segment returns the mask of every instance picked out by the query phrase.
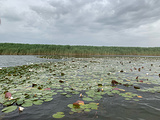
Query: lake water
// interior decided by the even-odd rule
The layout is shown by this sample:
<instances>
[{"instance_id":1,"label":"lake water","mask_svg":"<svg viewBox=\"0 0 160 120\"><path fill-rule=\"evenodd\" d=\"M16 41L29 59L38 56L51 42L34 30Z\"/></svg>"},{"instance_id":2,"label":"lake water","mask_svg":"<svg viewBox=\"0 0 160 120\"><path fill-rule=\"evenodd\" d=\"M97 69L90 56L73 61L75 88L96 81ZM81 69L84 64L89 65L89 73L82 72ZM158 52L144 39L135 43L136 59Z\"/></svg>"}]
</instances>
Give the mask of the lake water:
<instances>
[{"instance_id":1,"label":"lake water","mask_svg":"<svg viewBox=\"0 0 160 120\"><path fill-rule=\"evenodd\" d=\"M40 68L31 68L27 75L31 75L30 76L29 82L42 82L41 84L45 85L49 79L52 83L52 85L46 84L53 89L53 93L56 92L57 94L53 96L53 101L45 102L41 105L34 105L30 107L25 107L24 112L18 112L18 109L12 112L7 114L0 112L0 119L5 120L55 120L52 115L57 112L65 112L65 117L60 120L160 120L160 80L159 76L160 70L160 58L154 58L126 57L118 56L120 57L87 58L81 59L77 59L70 61L65 61L61 63L55 63L44 66ZM100 104L97 110L92 110L89 112L74 113L70 114L71 110L67 105L75 102L78 100L82 100L86 103L90 103L82 98L79 98L79 94L73 94L76 90L81 93L82 92L84 96L87 96L86 91L94 90L96 92L93 94L99 94L96 89L99 89L98 83L102 85L105 94L99 96L103 97L99 100L92 101ZM45 59L37 58L37 56L0 56L0 67L6 67L23 65L52 61L57 61L53 59ZM24 73L24 76L19 77L17 76L8 76L8 78L13 79L19 78L19 81L27 79ZM115 86L111 86L111 80L116 80L121 83ZM72 97L67 97L60 94L64 92L72 95ZM3 86L1 82L0 84L2 88L5 83L7 87L8 83L3 82ZM67 92L71 87L73 88L73 92ZM137 94L138 96L142 96L142 99L132 95ZM64 71L65 75L61 77L60 73ZM0 111L4 108L2 104L0 104ZM59 83L59 80L64 80L64 83ZM140 87L140 89L135 89L134 86ZM114 91L114 88L117 88L121 90ZM136 80L136 76L140 76L138 80ZM26 85L30 84L26 80ZM140 72L137 68L141 68ZM128 88L125 84L129 84ZM144 82L139 82L141 80ZM61 89L63 92L60 92ZM19 87L20 85L15 87ZM91 97L93 99L95 98Z\"/></svg>"},{"instance_id":2,"label":"lake water","mask_svg":"<svg viewBox=\"0 0 160 120\"><path fill-rule=\"evenodd\" d=\"M9 67L14 66L27 65L31 64L36 63L48 62L57 61L56 59L45 59L39 58L35 55L0 55L0 67Z\"/></svg>"}]
</instances>

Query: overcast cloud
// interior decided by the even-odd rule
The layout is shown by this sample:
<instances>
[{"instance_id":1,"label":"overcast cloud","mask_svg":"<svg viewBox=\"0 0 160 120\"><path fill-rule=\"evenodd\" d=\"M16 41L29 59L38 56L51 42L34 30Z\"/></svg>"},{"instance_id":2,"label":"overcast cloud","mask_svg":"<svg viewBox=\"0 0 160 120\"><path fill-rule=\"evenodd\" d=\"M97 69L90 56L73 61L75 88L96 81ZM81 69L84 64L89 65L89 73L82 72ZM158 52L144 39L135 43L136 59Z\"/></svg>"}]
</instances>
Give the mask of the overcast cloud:
<instances>
[{"instance_id":1,"label":"overcast cloud","mask_svg":"<svg viewBox=\"0 0 160 120\"><path fill-rule=\"evenodd\" d=\"M0 0L0 17L1 21L0 30L0 43L8 42L11 43L49 44L74 45L82 45L105 46L130 46L153 47L160 47L160 0Z\"/></svg>"}]
</instances>

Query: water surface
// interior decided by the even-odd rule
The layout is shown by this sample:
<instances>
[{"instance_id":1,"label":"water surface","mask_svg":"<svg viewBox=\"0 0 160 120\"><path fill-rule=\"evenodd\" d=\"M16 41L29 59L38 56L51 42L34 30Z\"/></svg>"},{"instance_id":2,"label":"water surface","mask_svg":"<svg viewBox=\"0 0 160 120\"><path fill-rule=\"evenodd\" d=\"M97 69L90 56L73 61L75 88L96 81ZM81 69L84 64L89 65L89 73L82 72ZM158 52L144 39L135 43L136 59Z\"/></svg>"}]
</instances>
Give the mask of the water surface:
<instances>
[{"instance_id":1,"label":"water surface","mask_svg":"<svg viewBox=\"0 0 160 120\"><path fill-rule=\"evenodd\" d=\"M0 67L9 67L14 66L27 65L31 64L44 62L51 61L57 61L54 59L48 59L42 58L44 59L39 58L35 55L0 55Z\"/></svg>"},{"instance_id":2,"label":"water surface","mask_svg":"<svg viewBox=\"0 0 160 120\"><path fill-rule=\"evenodd\" d=\"M0 113L0 118L3 120L29 120L27 119L36 120L53 120L52 115L57 112L65 112L65 117L60 120L159 120L160 118L160 80L159 76L160 68L159 66L160 58L154 58L124 57L120 56L122 57L90 58L78 59L78 58L73 61L69 61L65 62L52 64L48 65L48 68L44 66L44 68L36 69L32 68L29 73L30 75L30 81L41 81L46 84L50 79L52 83L51 89L53 86L53 92L57 92L58 94L53 96L53 100L49 102L45 102L41 105L34 105L30 107L26 107L23 112L19 113L18 110L12 112L8 114ZM85 86L87 87L91 86L91 88L86 89L85 87L78 92L85 94L86 96L85 92L91 89L97 91L98 88L97 83L102 83L105 92L109 90L106 89L109 88L111 93L115 87L126 90L124 91L120 91L121 93L125 93L129 92L137 94L143 98L139 98L135 97L128 100L124 97L119 94L114 94L113 96L109 96L106 92L101 99L96 101L99 105L99 109L88 112L70 114L68 113L72 110L66 106L69 104L71 104L78 100L83 100L83 98L79 98L79 94L72 94L72 97L68 98L60 94L62 93L57 91L59 89L64 91L62 92L66 92L64 88L68 87L72 87L74 91L81 86L81 87ZM32 63L43 62L47 62L49 59L42 59L35 56L0 56L5 62L0 66L3 67L14 66ZM114 79L123 83L115 86L111 86L111 81ZM137 81L135 77L139 76L139 80L143 80L143 83ZM138 86L142 89L138 90L132 86ZM60 76L62 75L58 74L65 71L65 76ZM59 83L59 80L63 80L68 82L63 83ZM124 86L125 83L132 84L128 87ZM59 85L61 88L57 88L53 85ZM0 110L3 109L3 105L1 103ZM26 78L24 77L18 78L23 80ZM141 68L141 71L138 71L138 68ZM16 78L12 77L8 77L14 79ZM72 93L67 92L68 95ZM85 103L89 103L86 100ZM122 70L125 72L120 72ZM107 73L111 73L110 75Z\"/></svg>"}]
</instances>

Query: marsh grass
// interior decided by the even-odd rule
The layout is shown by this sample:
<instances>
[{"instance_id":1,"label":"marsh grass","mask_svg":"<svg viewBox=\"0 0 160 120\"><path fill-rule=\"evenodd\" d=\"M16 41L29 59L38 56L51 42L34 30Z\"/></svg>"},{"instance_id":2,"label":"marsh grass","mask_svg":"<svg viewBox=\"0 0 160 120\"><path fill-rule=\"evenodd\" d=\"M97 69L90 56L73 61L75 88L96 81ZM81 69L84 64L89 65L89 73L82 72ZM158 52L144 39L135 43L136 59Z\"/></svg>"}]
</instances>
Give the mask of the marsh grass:
<instances>
[{"instance_id":1,"label":"marsh grass","mask_svg":"<svg viewBox=\"0 0 160 120\"><path fill-rule=\"evenodd\" d=\"M98 46L79 46L61 45L53 45L35 44L25 44L7 43L0 43L0 55L75 55L79 56L98 55L136 55L155 56L160 56L160 47L148 47L150 48L144 47L116 47Z\"/></svg>"}]
</instances>

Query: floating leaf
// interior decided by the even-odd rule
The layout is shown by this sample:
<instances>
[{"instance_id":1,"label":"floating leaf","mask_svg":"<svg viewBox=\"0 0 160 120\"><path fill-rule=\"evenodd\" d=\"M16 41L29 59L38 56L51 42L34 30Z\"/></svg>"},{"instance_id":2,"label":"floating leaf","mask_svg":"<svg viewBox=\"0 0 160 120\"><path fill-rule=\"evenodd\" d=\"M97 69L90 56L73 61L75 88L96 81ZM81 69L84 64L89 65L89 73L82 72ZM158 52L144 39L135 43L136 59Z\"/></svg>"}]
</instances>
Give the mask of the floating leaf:
<instances>
[{"instance_id":1,"label":"floating leaf","mask_svg":"<svg viewBox=\"0 0 160 120\"><path fill-rule=\"evenodd\" d=\"M113 97L115 95L111 93L108 93L109 98L110 97Z\"/></svg>"},{"instance_id":2,"label":"floating leaf","mask_svg":"<svg viewBox=\"0 0 160 120\"><path fill-rule=\"evenodd\" d=\"M18 99L20 100L17 100L16 104L18 105L22 105L24 101L22 99Z\"/></svg>"},{"instance_id":3,"label":"floating leaf","mask_svg":"<svg viewBox=\"0 0 160 120\"><path fill-rule=\"evenodd\" d=\"M120 92L121 91L117 91L120 89L116 90L113 90L112 93L113 93L116 94L114 93L119 94Z\"/></svg>"},{"instance_id":4,"label":"floating leaf","mask_svg":"<svg viewBox=\"0 0 160 120\"><path fill-rule=\"evenodd\" d=\"M71 113L71 115L75 113L73 112L69 112L70 115Z\"/></svg>"},{"instance_id":5,"label":"floating leaf","mask_svg":"<svg viewBox=\"0 0 160 120\"><path fill-rule=\"evenodd\" d=\"M2 108L2 112L7 113L11 112L17 109L17 106L10 106L8 107L7 107L3 109Z\"/></svg>"},{"instance_id":6,"label":"floating leaf","mask_svg":"<svg viewBox=\"0 0 160 120\"><path fill-rule=\"evenodd\" d=\"M94 100L88 97L84 97L86 98L83 98L83 100L88 101L94 101Z\"/></svg>"},{"instance_id":7,"label":"floating leaf","mask_svg":"<svg viewBox=\"0 0 160 120\"><path fill-rule=\"evenodd\" d=\"M84 105L84 101L77 100L74 104L73 102L73 107L79 108L81 106L79 105Z\"/></svg>"},{"instance_id":8,"label":"floating leaf","mask_svg":"<svg viewBox=\"0 0 160 120\"><path fill-rule=\"evenodd\" d=\"M69 108L73 108L73 104L68 104L68 106Z\"/></svg>"},{"instance_id":9,"label":"floating leaf","mask_svg":"<svg viewBox=\"0 0 160 120\"><path fill-rule=\"evenodd\" d=\"M44 101L46 102L51 101L54 99L52 98L46 98Z\"/></svg>"},{"instance_id":10,"label":"floating leaf","mask_svg":"<svg viewBox=\"0 0 160 120\"><path fill-rule=\"evenodd\" d=\"M74 104L73 102L73 106L76 108L79 108L80 106L80 104L76 102Z\"/></svg>"},{"instance_id":11,"label":"floating leaf","mask_svg":"<svg viewBox=\"0 0 160 120\"><path fill-rule=\"evenodd\" d=\"M132 99L135 101L140 101L137 99Z\"/></svg>"},{"instance_id":12,"label":"floating leaf","mask_svg":"<svg viewBox=\"0 0 160 120\"><path fill-rule=\"evenodd\" d=\"M83 111L88 112L92 111L90 110L92 109L86 109Z\"/></svg>"},{"instance_id":13,"label":"floating leaf","mask_svg":"<svg viewBox=\"0 0 160 120\"><path fill-rule=\"evenodd\" d=\"M41 100L36 100L38 101L34 101L33 104L38 105L40 105L44 102Z\"/></svg>"},{"instance_id":14,"label":"floating leaf","mask_svg":"<svg viewBox=\"0 0 160 120\"><path fill-rule=\"evenodd\" d=\"M129 98L125 98L125 100L132 100Z\"/></svg>"},{"instance_id":15,"label":"floating leaf","mask_svg":"<svg viewBox=\"0 0 160 120\"><path fill-rule=\"evenodd\" d=\"M121 91L126 91L123 89L118 89Z\"/></svg>"},{"instance_id":16,"label":"floating leaf","mask_svg":"<svg viewBox=\"0 0 160 120\"><path fill-rule=\"evenodd\" d=\"M77 91L72 91L73 94L79 94L79 92Z\"/></svg>"},{"instance_id":17,"label":"floating leaf","mask_svg":"<svg viewBox=\"0 0 160 120\"><path fill-rule=\"evenodd\" d=\"M102 96L98 95L96 97L96 95L92 98L95 100L99 100L103 97Z\"/></svg>"},{"instance_id":18,"label":"floating leaf","mask_svg":"<svg viewBox=\"0 0 160 120\"><path fill-rule=\"evenodd\" d=\"M66 95L66 97L72 97L72 95Z\"/></svg>"},{"instance_id":19,"label":"floating leaf","mask_svg":"<svg viewBox=\"0 0 160 120\"><path fill-rule=\"evenodd\" d=\"M8 106L13 104L17 101L15 100L9 100L5 102L4 101L3 105Z\"/></svg>"},{"instance_id":20,"label":"floating leaf","mask_svg":"<svg viewBox=\"0 0 160 120\"><path fill-rule=\"evenodd\" d=\"M63 90L57 90L57 92L63 92Z\"/></svg>"},{"instance_id":21,"label":"floating leaf","mask_svg":"<svg viewBox=\"0 0 160 120\"><path fill-rule=\"evenodd\" d=\"M24 107L29 107L33 105L33 104L31 100L25 100L25 102L21 105Z\"/></svg>"},{"instance_id":22,"label":"floating leaf","mask_svg":"<svg viewBox=\"0 0 160 120\"><path fill-rule=\"evenodd\" d=\"M67 95L67 93L61 93L61 95Z\"/></svg>"},{"instance_id":23,"label":"floating leaf","mask_svg":"<svg viewBox=\"0 0 160 120\"><path fill-rule=\"evenodd\" d=\"M91 109L98 109L98 107L97 103L89 103L88 107Z\"/></svg>"},{"instance_id":24,"label":"floating leaf","mask_svg":"<svg viewBox=\"0 0 160 120\"><path fill-rule=\"evenodd\" d=\"M57 112L57 113L52 115L53 118L63 118L65 116L63 112Z\"/></svg>"}]
</instances>

